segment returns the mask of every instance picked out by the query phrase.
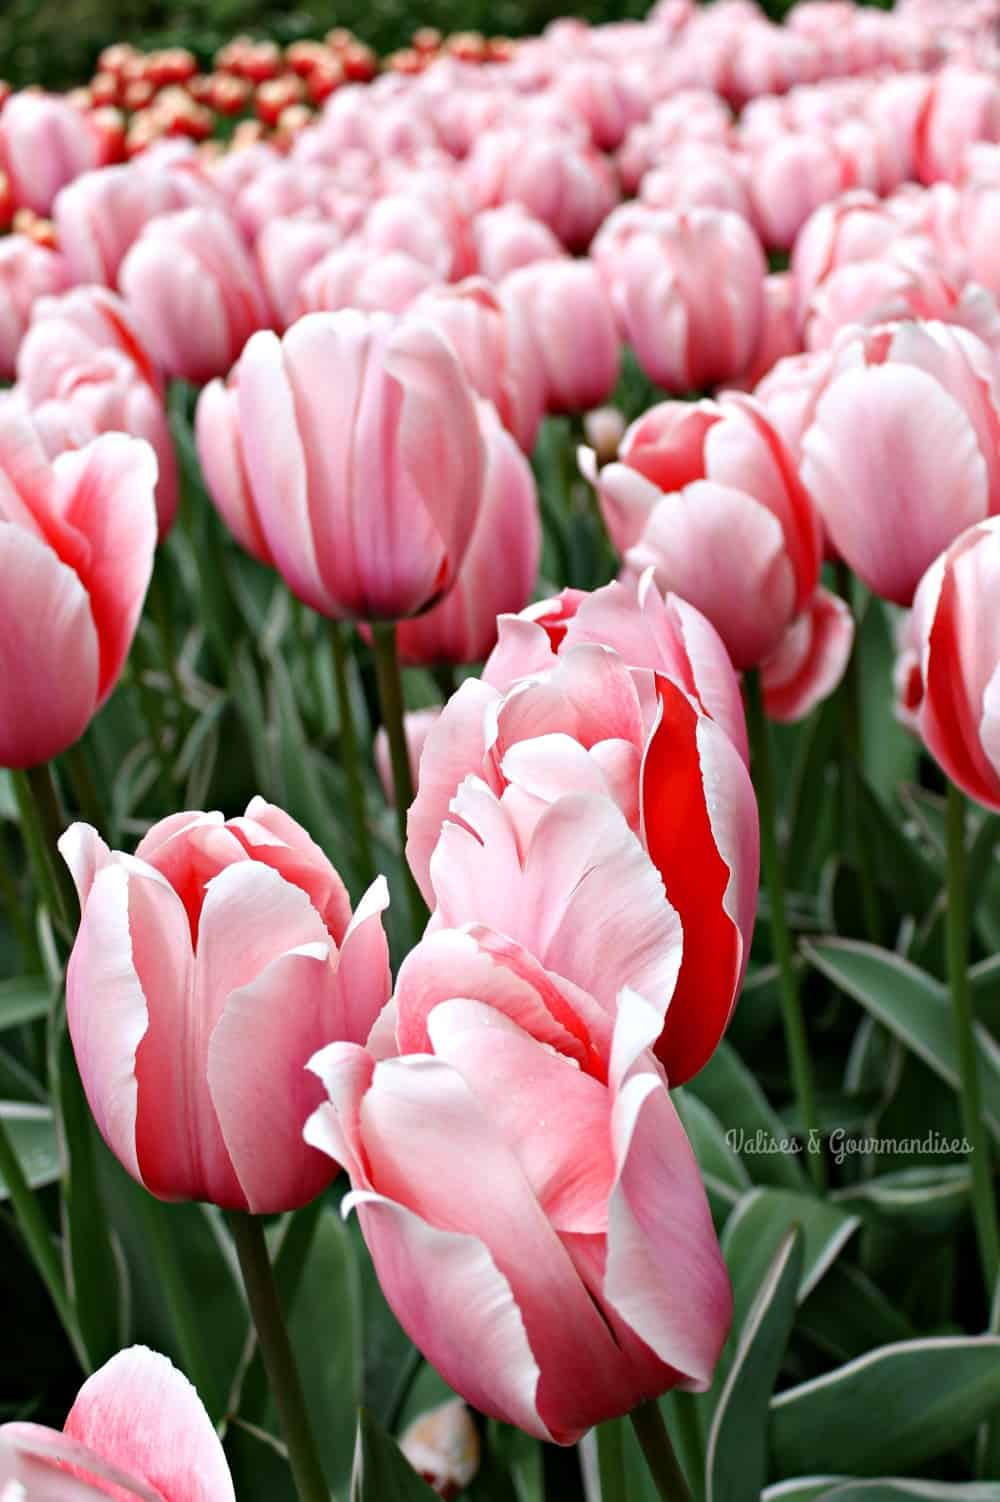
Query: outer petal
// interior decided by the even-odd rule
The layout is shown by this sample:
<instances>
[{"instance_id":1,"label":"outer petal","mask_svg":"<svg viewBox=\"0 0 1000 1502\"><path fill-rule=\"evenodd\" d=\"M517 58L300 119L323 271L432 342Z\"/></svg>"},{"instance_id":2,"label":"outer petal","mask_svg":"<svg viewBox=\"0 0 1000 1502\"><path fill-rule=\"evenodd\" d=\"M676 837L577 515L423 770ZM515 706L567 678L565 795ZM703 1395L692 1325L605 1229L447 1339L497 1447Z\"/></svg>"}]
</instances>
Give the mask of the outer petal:
<instances>
[{"instance_id":1,"label":"outer petal","mask_svg":"<svg viewBox=\"0 0 1000 1502\"><path fill-rule=\"evenodd\" d=\"M610 1197L605 1299L664 1362L688 1379L687 1385L702 1391L709 1385L732 1318L732 1298L729 1280L715 1234L698 1165L662 1080L639 1052L658 1026L657 1013L628 992L621 997L617 1027L612 1131L618 1179Z\"/></svg>"},{"instance_id":2,"label":"outer petal","mask_svg":"<svg viewBox=\"0 0 1000 1502\"><path fill-rule=\"evenodd\" d=\"M99 644L89 598L79 578L44 541L18 525L0 523L0 584L2 591L0 626L0 767L18 768L40 764L67 748L82 735L97 707L99 676Z\"/></svg>"},{"instance_id":3,"label":"outer petal","mask_svg":"<svg viewBox=\"0 0 1000 1502\"><path fill-rule=\"evenodd\" d=\"M270 550L260 524L245 465L239 429L237 391L216 379L203 389L197 402L195 432L199 460L208 490L222 518L240 546L263 563L273 563Z\"/></svg>"},{"instance_id":4,"label":"outer petal","mask_svg":"<svg viewBox=\"0 0 1000 1502\"><path fill-rule=\"evenodd\" d=\"M31 1423L12 1423L0 1426L0 1498L5 1502L106 1502L110 1496L122 1502L164 1502L163 1496L87 1447L55 1430Z\"/></svg>"},{"instance_id":5,"label":"outer petal","mask_svg":"<svg viewBox=\"0 0 1000 1502\"><path fill-rule=\"evenodd\" d=\"M220 1442L192 1383L164 1357L140 1346L118 1353L84 1383L65 1423L65 1434L98 1451L106 1459L147 1482L168 1502L236 1502L233 1484Z\"/></svg>"},{"instance_id":6,"label":"outer petal","mask_svg":"<svg viewBox=\"0 0 1000 1502\"><path fill-rule=\"evenodd\" d=\"M832 693L840 682L846 669L854 641L854 617L845 602L825 589L819 589L806 612L791 623L775 654L762 665L761 672L766 711L769 717L778 721L794 721L803 718Z\"/></svg>"}]
</instances>

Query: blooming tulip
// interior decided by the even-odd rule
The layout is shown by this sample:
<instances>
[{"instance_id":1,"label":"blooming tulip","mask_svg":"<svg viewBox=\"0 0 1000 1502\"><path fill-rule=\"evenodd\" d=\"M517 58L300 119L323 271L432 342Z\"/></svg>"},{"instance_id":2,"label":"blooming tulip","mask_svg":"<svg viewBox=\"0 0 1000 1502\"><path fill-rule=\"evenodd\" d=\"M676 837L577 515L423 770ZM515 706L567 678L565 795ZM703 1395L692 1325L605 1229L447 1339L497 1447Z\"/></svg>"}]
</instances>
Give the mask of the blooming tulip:
<instances>
[{"instance_id":1,"label":"blooming tulip","mask_svg":"<svg viewBox=\"0 0 1000 1502\"><path fill-rule=\"evenodd\" d=\"M16 402L0 406L0 767L20 768L42 763L74 743L115 687L134 635L151 574L156 540L155 459L147 443L120 434L106 435L49 463L37 432Z\"/></svg>"},{"instance_id":2,"label":"blooming tulip","mask_svg":"<svg viewBox=\"0 0 1000 1502\"><path fill-rule=\"evenodd\" d=\"M552 803L529 834L519 828L510 803L471 778L463 786L439 854L442 894L487 889L506 918L498 930L474 921L433 932L406 958L397 982L394 1029L383 1023L376 1049L329 1046L310 1063L330 1097L306 1125L307 1140L347 1166L359 1220L385 1295L407 1333L452 1388L476 1408L546 1440L570 1444L588 1428L678 1384L707 1388L731 1319L731 1294L697 1165L652 1052L680 955L680 929L621 814L608 799L578 793ZM566 963L600 983L600 995L567 978ZM660 993L657 1004L627 986L626 975ZM538 952L519 936L546 937Z\"/></svg>"},{"instance_id":3,"label":"blooming tulip","mask_svg":"<svg viewBox=\"0 0 1000 1502\"><path fill-rule=\"evenodd\" d=\"M316 262L301 279L294 302L297 317L309 312L333 311L350 306L364 312L379 311L401 313L438 279L425 263L402 251L379 253L366 249L359 242L336 247Z\"/></svg>"},{"instance_id":4,"label":"blooming tulip","mask_svg":"<svg viewBox=\"0 0 1000 1502\"><path fill-rule=\"evenodd\" d=\"M639 594L618 584L581 598L573 594L501 621L499 642L480 680L464 681L428 734L421 760L419 789L409 815L408 861L429 903L441 900L434 878L435 853L461 779L473 772L498 793L514 788L523 832L564 791L598 792L618 805L684 927L684 963L657 1052L673 1084L682 1083L706 1063L726 1026L742 981L752 932L757 873L757 812L745 764L746 734L736 679L724 649L708 622L682 600L661 598L647 578ZM483 921L508 933L509 913L497 911L492 887L469 895L479 908L440 922ZM567 978L592 989L597 981L566 970Z\"/></svg>"},{"instance_id":5,"label":"blooming tulip","mask_svg":"<svg viewBox=\"0 0 1000 1502\"><path fill-rule=\"evenodd\" d=\"M36 243L26 235L13 234L0 239L0 379L11 379L14 375L21 344L37 303L49 295L60 292L69 285L69 273L65 262L60 254Z\"/></svg>"},{"instance_id":6,"label":"blooming tulip","mask_svg":"<svg viewBox=\"0 0 1000 1502\"><path fill-rule=\"evenodd\" d=\"M448 341L419 321L345 310L310 315L296 322L280 341L273 333L257 333L247 345L232 387L209 386L198 406L198 441L211 491L238 539L258 556L273 562L298 597L327 616L394 620L421 611L445 594L456 578L475 526L483 492L484 452L472 393Z\"/></svg>"},{"instance_id":7,"label":"blooming tulip","mask_svg":"<svg viewBox=\"0 0 1000 1502\"><path fill-rule=\"evenodd\" d=\"M549 226L567 249L583 250L618 199L617 184L606 158L591 148L582 148L572 139L554 132L546 135L509 130L483 133L464 164L464 175L476 207L485 209L516 201Z\"/></svg>"},{"instance_id":8,"label":"blooming tulip","mask_svg":"<svg viewBox=\"0 0 1000 1502\"><path fill-rule=\"evenodd\" d=\"M55 396L66 371L107 351L126 357L154 393L162 395L162 378L130 308L120 297L103 287L87 285L56 296L39 299L32 311L31 322L17 356L17 385L32 406Z\"/></svg>"},{"instance_id":9,"label":"blooming tulip","mask_svg":"<svg viewBox=\"0 0 1000 1502\"><path fill-rule=\"evenodd\" d=\"M301 1146L301 1129L318 1096L303 1066L318 1046L334 1038L363 1042L389 993L388 957L380 916L389 901L383 878L373 884L352 916L348 894L337 872L302 828L283 811L256 797L243 817L224 821L222 814L179 813L155 824L131 856L111 851L90 825L74 824L59 842L80 894L81 923L67 971L67 1019L84 1089L101 1134L128 1172L158 1198L203 1200L256 1213L294 1209L314 1198L333 1176L330 1162Z\"/></svg>"},{"instance_id":10,"label":"blooming tulip","mask_svg":"<svg viewBox=\"0 0 1000 1502\"><path fill-rule=\"evenodd\" d=\"M535 264L516 271L502 283L500 293L502 304L519 308L532 337L545 380L548 410L555 412L585 411L607 400L617 381L620 364L620 346L611 304L596 267L589 260L561 260Z\"/></svg>"},{"instance_id":11,"label":"blooming tulip","mask_svg":"<svg viewBox=\"0 0 1000 1502\"><path fill-rule=\"evenodd\" d=\"M847 602L820 587L804 611L789 626L774 652L761 664L761 681L765 710L769 718L780 722L801 720L835 690L843 678L854 642L854 619Z\"/></svg>"},{"instance_id":12,"label":"blooming tulip","mask_svg":"<svg viewBox=\"0 0 1000 1502\"><path fill-rule=\"evenodd\" d=\"M783 133L754 153L748 176L756 226L765 245L772 249L790 249L803 225L820 205L836 198L849 183L840 152L831 137L810 133Z\"/></svg>"},{"instance_id":13,"label":"blooming tulip","mask_svg":"<svg viewBox=\"0 0 1000 1502\"><path fill-rule=\"evenodd\" d=\"M132 1502L235 1502L234 1488L221 1443L193 1385L167 1358L139 1345L117 1353L82 1385L61 1432L28 1421L0 1424L0 1496L7 1502L98 1502L111 1496Z\"/></svg>"},{"instance_id":14,"label":"blooming tulip","mask_svg":"<svg viewBox=\"0 0 1000 1502\"><path fill-rule=\"evenodd\" d=\"M796 238L790 262L797 311L800 320L813 293L823 280L839 267L851 263L878 259L901 234L900 221L870 192L854 190L823 204L805 222Z\"/></svg>"},{"instance_id":15,"label":"blooming tulip","mask_svg":"<svg viewBox=\"0 0 1000 1502\"><path fill-rule=\"evenodd\" d=\"M828 380L803 439L803 480L811 492L836 550L875 593L895 603L909 605L918 581L935 557L964 529L1000 509L1000 396L991 352L972 334L954 325L930 322L893 324L845 334L834 351Z\"/></svg>"},{"instance_id":16,"label":"blooming tulip","mask_svg":"<svg viewBox=\"0 0 1000 1502\"><path fill-rule=\"evenodd\" d=\"M81 174L102 164L100 134L87 115L61 96L25 90L14 95L4 104L0 121L0 163L9 180L16 205L26 207L41 215L48 215L59 190Z\"/></svg>"},{"instance_id":17,"label":"blooming tulip","mask_svg":"<svg viewBox=\"0 0 1000 1502\"><path fill-rule=\"evenodd\" d=\"M794 459L760 406L750 398L731 393L716 402L664 403L653 408L629 428L616 462L599 471L584 450L585 472L595 486L613 543L636 574L652 565L661 588L672 590L701 610L718 630L737 668L757 666L775 650L788 626L810 602L818 582L821 559L821 532L815 507L797 475Z\"/></svg>"},{"instance_id":18,"label":"blooming tulip","mask_svg":"<svg viewBox=\"0 0 1000 1502\"><path fill-rule=\"evenodd\" d=\"M268 298L282 330L294 321L300 285L307 272L330 251L342 243L344 235L337 225L326 219L301 215L270 218L257 237L254 252Z\"/></svg>"},{"instance_id":19,"label":"blooming tulip","mask_svg":"<svg viewBox=\"0 0 1000 1502\"><path fill-rule=\"evenodd\" d=\"M973 799L993 811L1000 811L1000 615L996 609L1000 582L1000 518L994 517L963 532L930 567L917 588L896 677L901 709L949 778Z\"/></svg>"},{"instance_id":20,"label":"blooming tulip","mask_svg":"<svg viewBox=\"0 0 1000 1502\"><path fill-rule=\"evenodd\" d=\"M509 273L525 265L564 258L565 253L559 241L548 226L531 215L520 204L512 203L477 214L472 226L478 270L489 282L498 283Z\"/></svg>"},{"instance_id":21,"label":"blooming tulip","mask_svg":"<svg viewBox=\"0 0 1000 1502\"><path fill-rule=\"evenodd\" d=\"M270 315L255 267L232 222L221 210L196 208L161 216L148 224L123 261L119 279L122 293L137 316L155 356L168 374L200 384L229 370L250 334L268 324Z\"/></svg>"}]
</instances>

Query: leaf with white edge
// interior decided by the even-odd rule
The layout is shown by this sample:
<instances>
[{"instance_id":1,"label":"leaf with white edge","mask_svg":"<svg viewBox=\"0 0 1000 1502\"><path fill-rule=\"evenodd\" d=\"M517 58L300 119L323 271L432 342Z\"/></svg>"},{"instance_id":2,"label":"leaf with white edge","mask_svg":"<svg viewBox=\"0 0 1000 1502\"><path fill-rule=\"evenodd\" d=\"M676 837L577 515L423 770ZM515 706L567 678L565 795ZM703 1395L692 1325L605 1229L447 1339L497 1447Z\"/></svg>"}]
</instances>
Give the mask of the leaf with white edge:
<instances>
[{"instance_id":1,"label":"leaf with white edge","mask_svg":"<svg viewBox=\"0 0 1000 1502\"><path fill-rule=\"evenodd\" d=\"M735 1355L720 1395L709 1434L706 1459L706 1502L758 1502L767 1471L767 1431L768 1405L795 1316L796 1298L802 1274L802 1236L797 1227L786 1232L764 1276L740 1333Z\"/></svg>"},{"instance_id":2,"label":"leaf with white edge","mask_svg":"<svg viewBox=\"0 0 1000 1502\"><path fill-rule=\"evenodd\" d=\"M59 1180L61 1169L56 1123L53 1113L48 1107L23 1102L2 1101L0 1105L0 1118L29 1185L34 1188L40 1188ZM8 1187L0 1174L0 1202L8 1197Z\"/></svg>"},{"instance_id":3,"label":"leaf with white edge","mask_svg":"<svg viewBox=\"0 0 1000 1502\"><path fill-rule=\"evenodd\" d=\"M752 1180L793 1189L805 1189L806 1179L799 1155L786 1146L787 1130L769 1103L758 1082L733 1048L723 1040L709 1062L685 1088L711 1110L726 1132L729 1144L742 1159Z\"/></svg>"},{"instance_id":4,"label":"leaf with white edge","mask_svg":"<svg viewBox=\"0 0 1000 1502\"><path fill-rule=\"evenodd\" d=\"M813 966L873 1015L955 1091L960 1087L954 1024L944 987L934 978L892 952L858 941L833 938L804 942L803 951ZM1000 1048L981 1025L975 1028L984 1119L993 1137L1000 1142Z\"/></svg>"},{"instance_id":5,"label":"leaf with white edge","mask_svg":"<svg viewBox=\"0 0 1000 1502\"><path fill-rule=\"evenodd\" d=\"M730 1146L725 1130L713 1112L689 1090L679 1089L673 1093L673 1099L703 1174L729 1187L738 1193L750 1187L751 1181L745 1165Z\"/></svg>"},{"instance_id":6,"label":"leaf with white edge","mask_svg":"<svg viewBox=\"0 0 1000 1502\"><path fill-rule=\"evenodd\" d=\"M867 1180L835 1194L835 1202L843 1208L853 1210L870 1219L891 1223L896 1229L917 1234L944 1234L957 1228L968 1212L971 1177L968 1167L961 1163L943 1163L932 1167L906 1169Z\"/></svg>"},{"instance_id":7,"label":"leaf with white edge","mask_svg":"<svg viewBox=\"0 0 1000 1502\"><path fill-rule=\"evenodd\" d=\"M437 1495L413 1469L400 1450L395 1440L383 1431L363 1407L358 1413L358 1429L350 1491L350 1502L430 1502Z\"/></svg>"},{"instance_id":8,"label":"leaf with white edge","mask_svg":"<svg viewBox=\"0 0 1000 1502\"><path fill-rule=\"evenodd\" d=\"M845 1480L823 1493L823 1502L868 1502L1000 1502L1000 1483L949 1483L937 1481L920 1481L904 1477L887 1477L871 1481Z\"/></svg>"},{"instance_id":9,"label":"leaf with white edge","mask_svg":"<svg viewBox=\"0 0 1000 1502\"><path fill-rule=\"evenodd\" d=\"M1000 1336L926 1338L883 1347L822 1376L780 1393L771 1403L771 1443L780 1474L793 1475L819 1468L860 1476L879 1476L887 1470L906 1472L961 1445L1000 1403Z\"/></svg>"},{"instance_id":10,"label":"leaf with white edge","mask_svg":"<svg viewBox=\"0 0 1000 1502\"><path fill-rule=\"evenodd\" d=\"M795 1295L800 1304L815 1288L861 1223L859 1217L842 1208L804 1193L757 1187L745 1194L729 1218L721 1240L721 1247L733 1282L734 1302L734 1328L738 1330L769 1264L783 1238L793 1226L798 1226L802 1232L801 1279Z\"/></svg>"},{"instance_id":11,"label":"leaf with white edge","mask_svg":"<svg viewBox=\"0 0 1000 1502\"><path fill-rule=\"evenodd\" d=\"M831 1487L840 1484L844 1478L836 1475L814 1475L794 1478L775 1483L765 1488L761 1494L761 1502L813 1502Z\"/></svg>"}]
</instances>

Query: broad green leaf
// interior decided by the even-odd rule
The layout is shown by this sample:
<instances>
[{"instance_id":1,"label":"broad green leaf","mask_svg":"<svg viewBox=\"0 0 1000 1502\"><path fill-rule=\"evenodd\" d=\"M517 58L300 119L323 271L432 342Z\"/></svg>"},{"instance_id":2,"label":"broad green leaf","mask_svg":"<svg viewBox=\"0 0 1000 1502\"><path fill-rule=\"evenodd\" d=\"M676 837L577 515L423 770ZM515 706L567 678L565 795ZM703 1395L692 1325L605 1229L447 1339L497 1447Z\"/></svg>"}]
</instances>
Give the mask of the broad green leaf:
<instances>
[{"instance_id":1,"label":"broad green leaf","mask_svg":"<svg viewBox=\"0 0 1000 1502\"><path fill-rule=\"evenodd\" d=\"M800 1304L815 1288L859 1226L861 1220L847 1210L804 1193L757 1187L745 1194L729 1218L720 1243L733 1282L734 1302L734 1329L738 1331L770 1263L791 1228L798 1227L802 1231L801 1274L795 1297Z\"/></svg>"},{"instance_id":2,"label":"broad green leaf","mask_svg":"<svg viewBox=\"0 0 1000 1502\"><path fill-rule=\"evenodd\" d=\"M812 883L828 852L833 825L832 813L836 802L836 786L830 763L840 719L840 707L832 695L802 730L798 743L799 754L791 783L791 792L786 813L789 835L786 846L786 862L791 882L800 887Z\"/></svg>"},{"instance_id":3,"label":"broad green leaf","mask_svg":"<svg viewBox=\"0 0 1000 1502\"><path fill-rule=\"evenodd\" d=\"M706 1463L706 1502L757 1502L766 1477L768 1406L794 1320L797 1294L802 1276L802 1239L797 1227L785 1233L761 1283L741 1329L735 1355L719 1397L708 1440Z\"/></svg>"},{"instance_id":4,"label":"broad green leaf","mask_svg":"<svg viewBox=\"0 0 1000 1502\"><path fill-rule=\"evenodd\" d=\"M744 1163L731 1148L724 1129L711 1110L688 1089L680 1089L674 1092L673 1098L703 1174L739 1192L750 1187L751 1180Z\"/></svg>"},{"instance_id":5,"label":"broad green leaf","mask_svg":"<svg viewBox=\"0 0 1000 1502\"><path fill-rule=\"evenodd\" d=\"M789 1476L823 1469L862 1477L909 1471L963 1443L1000 1403L1000 1336L925 1338L880 1348L829 1373L779 1394L771 1404L771 1440L779 1471Z\"/></svg>"},{"instance_id":6,"label":"broad green leaf","mask_svg":"<svg viewBox=\"0 0 1000 1502\"><path fill-rule=\"evenodd\" d=\"M970 968L969 976L975 1013L979 1020L995 1037L1000 1035L1000 953L996 953Z\"/></svg>"},{"instance_id":7,"label":"broad green leaf","mask_svg":"<svg viewBox=\"0 0 1000 1502\"><path fill-rule=\"evenodd\" d=\"M868 783L884 799L890 799L900 784L915 775L920 753L917 739L896 718L890 690L896 651L893 629L885 603L871 595L861 615L855 645L861 667L862 710L864 729L864 771Z\"/></svg>"},{"instance_id":8,"label":"broad green leaf","mask_svg":"<svg viewBox=\"0 0 1000 1502\"><path fill-rule=\"evenodd\" d=\"M940 890L941 878L916 841L908 836L900 822L859 773L854 768L854 788L860 829L877 854L877 870L882 884L889 888L901 912L923 917ZM887 935L883 926L882 937Z\"/></svg>"},{"instance_id":9,"label":"broad green leaf","mask_svg":"<svg viewBox=\"0 0 1000 1502\"><path fill-rule=\"evenodd\" d=\"M225 1440L225 1448L239 1502L298 1502L298 1496L284 1446L271 1433L236 1418L228 1425Z\"/></svg>"},{"instance_id":10,"label":"broad green leaf","mask_svg":"<svg viewBox=\"0 0 1000 1502\"><path fill-rule=\"evenodd\" d=\"M381 1429L365 1408L358 1414L358 1426L349 1502L429 1502L437 1495L416 1473L402 1454L396 1442Z\"/></svg>"},{"instance_id":11,"label":"broad green leaf","mask_svg":"<svg viewBox=\"0 0 1000 1502\"><path fill-rule=\"evenodd\" d=\"M802 949L812 964L847 994L852 996L955 1090L960 1086L954 1026L944 986L896 954L858 941L832 938L805 942ZM975 1027L984 1117L992 1135L1000 1142L1000 1049L984 1028Z\"/></svg>"},{"instance_id":12,"label":"broad green leaf","mask_svg":"<svg viewBox=\"0 0 1000 1502\"><path fill-rule=\"evenodd\" d=\"M48 1107L38 1104L5 1100L0 1102L0 1118L28 1182L34 1188L40 1188L59 1180L61 1169L57 1130L54 1115ZM0 1202L8 1198L7 1185L0 1175Z\"/></svg>"},{"instance_id":13,"label":"broad green leaf","mask_svg":"<svg viewBox=\"0 0 1000 1502\"><path fill-rule=\"evenodd\" d=\"M800 1309L796 1329L839 1362L845 1362L876 1347L909 1339L915 1332L906 1317L868 1276L844 1258L834 1264L819 1284L808 1296Z\"/></svg>"},{"instance_id":14,"label":"broad green leaf","mask_svg":"<svg viewBox=\"0 0 1000 1502\"><path fill-rule=\"evenodd\" d=\"M787 1131L754 1077L732 1047L723 1040L709 1062L685 1088L709 1108L727 1133L734 1134L727 1139L733 1149L742 1158L752 1181L797 1189L805 1188L806 1180L802 1166L794 1151L769 1151L772 1140L780 1145L787 1137Z\"/></svg>"},{"instance_id":15,"label":"broad green leaf","mask_svg":"<svg viewBox=\"0 0 1000 1502\"><path fill-rule=\"evenodd\" d=\"M971 1176L966 1164L944 1163L932 1167L907 1169L873 1178L836 1194L835 1199L842 1208L854 1210L868 1218L872 1216L890 1223L906 1234L943 1234L956 1229L968 1211Z\"/></svg>"},{"instance_id":16,"label":"broad green leaf","mask_svg":"<svg viewBox=\"0 0 1000 1502\"><path fill-rule=\"evenodd\" d=\"M47 1017L52 1001L52 987L46 976L20 976L0 983L0 1030L22 1025Z\"/></svg>"}]
</instances>

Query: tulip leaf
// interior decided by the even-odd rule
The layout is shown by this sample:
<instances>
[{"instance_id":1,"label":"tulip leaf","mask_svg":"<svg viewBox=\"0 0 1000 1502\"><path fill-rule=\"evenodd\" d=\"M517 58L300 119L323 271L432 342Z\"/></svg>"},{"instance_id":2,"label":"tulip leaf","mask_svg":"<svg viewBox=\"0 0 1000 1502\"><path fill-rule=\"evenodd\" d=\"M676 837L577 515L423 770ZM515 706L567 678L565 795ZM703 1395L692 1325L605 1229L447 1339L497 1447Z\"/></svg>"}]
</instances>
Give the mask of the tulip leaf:
<instances>
[{"instance_id":1,"label":"tulip leaf","mask_svg":"<svg viewBox=\"0 0 1000 1502\"><path fill-rule=\"evenodd\" d=\"M836 803L836 789L827 771L841 717L839 705L832 695L803 728L792 778L787 811L789 834L786 849L786 862L790 877L798 887L805 889L805 879L823 860L828 852L830 835L835 827L831 812Z\"/></svg>"},{"instance_id":2,"label":"tulip leaf","mask_svg":"<svg viewBox=\"0 0 1000 1502\"><path fill-rule=\"evenodd\" d=\"M832 1475L809 1475L785 1480L766 1487L761 1494L761 1502L813 1502L831 1487L839 1484L843 1481L843 1477Z\"/></svg>"},{"instance_id":3,"label":"tulip leaf","mask_svg":"<svg viewBox=\"0 0 1000 1502\"><path fill-rule=\"evenodd\" d=\"M706 1459L706 1502L757 1502L766 1477L768 1406L794 1320L797 1295L802 1276L802 1235L796 1226L785 1233L766 1271L739 1334L737 1348L717 1403L709 1434Z\"/></svg>"},{"instance_id":4,"label":"tulip leaf","mask_svg":"<svg viewBox=\"0 0 1000 1502\"><path fill-rule=\"evenodd\" d=\"M59 1180L61 1169L56 1125L53 1111L44 1105L5 1100L0 1102L0 1119L29 1185L34 1188L40 1188ZM0 1174L0 1202L8 1198L8 1188Z\"/></svg>"},{"instance_id":5,"label":"tulip leaf","mask_svg":"<svg viewBox=\"0 0 1000 1502\"><path fill-rule=\"evenodd\" d=\"M1000 1402L1000 1336L924 1338L879 1348L831 1372L778 1394L771 1404L771 1441L780 1473L792 1475L815 1469L873 1477L888 1471L908 1471L961 1445Z\"/></svg>"},{"instance_id":6,"label":"tulip leaf","mask_svg":"<svg viewBox=\"0 0 1000 1502\"><path fill-rule=\"evenodd\" d=\"M914 776L919 756L919 746L914 736L898 721L887 685L891 683L896 654L896 647L887 607L876 597L870 596L861 614L854 649L861 667L862 713L864 728L864 769L867 782L884 799L890 798L902 782Z\"/></svg>"},{"instance_id":7,"label":"tulip leaf","mask_svg":"<svg viewBox=\"0 0 1000 1502\"><path fill-rule=\"evenodd\" d=\"M799 1304L813 1291L861 1223L849 1210L807 1194L759 1187L746 1192L728 1220L720 1243L733 1282L734 1304L734 1329L738 1331L780 1243L794 1225L802 1231L801 1278L795 1294Z\"/></svg>"},{"instance_id":8,"label":"tulip leaf","mask_svg":"<svg viewBox=\"0 0 1000 1502\"><path fill-rule=\"evenodd\" d=\"M833 1265L817 1287L811 1291L801 1307L796 1329L840 1363L863 1354L875 1346L888 1344L912 1338L914 1330L907 1318L866 1274L842 1258Z\"/></svg>"},{"instance_id":9,"label":"tulip leaf","mask_svg":"<svg viewBox=\"0 0 1000 1502\"><path fill-rule=\"evenodd\" d=\"M712 1111L689 1090L676 1090L673 1098L703 1174L737 1191L750 1188L751 1179L744 1164L730 1146L724 1129Z\"/></svg>"},{"instance_id":10,"label":"tulip leaf","mask_svg":"<svg viewBox=\"0 0 1000 1502\"><path fill-rule=\"evenodd\" d=\"M867 1219L891 1223L906 1233L921 1234L944 1234L957 1228L968 1211L971 1176L965 1163L943 1163L937 1166L906 1169L872 1178L837 1194L836 1203L843 1208L855 1210Z\"/></svg>"},{"instance_id":11,"label":"tulip leaf","mask_svg":"<svg viewBox=\"0 0 1000 1502\"><path fill-rule=\"evenodd\" d=\"M950 1483L939 1481L924 1481L901 1477L887 1477L868 1481L852 1479L842 1480L822 1493L823 1502L1000 1502L1000 1483Z\"/></svg>"},{"instance_id":12,"label":"tulip leaf","mask_svg":"<svg viewBox=\"0 0 1000 1502\"><path fill-rule=\"evenodd\" d=\"M859 941L833 938L805 942L802 949L811 963L894 1034L953 1090L959 1089L959 1072L954 1025L945 989L938 981L896 954ZM984 1119L994 1139L1000 1142L1000 1048L982 1026L976 1025L976 1038Z\"/></svg>"},{"instance_id":13,"label":"tulip leaf","mask_svg":"<svg viewBox=\"0 0 1000 1502\"><path fill-rule=\"evenodd\" d=\"M727 1141L741 1157L753 1181L797 1189L805 1188L806 1180L798 1155L789 1148L781 1150L789 1135L780 1118L770 1105L759 1084L733 1048L723 1040L709 1062L686 1087L687 1091L709 1108L727 1133Z\"/></svg>"},{"instance_id":14,"label":"tulip leaf","mask_svg":"<svg viewBox=\"0 0 1000 1502\"><path fill-rule=\"evenodd\" d=\"M393 1439L382 1430L366 1409L362 1408L358 1416L358 1425L350 1492L350 1502L429 1502L437 1495L412 1468Z\"/></svg>"},{"instance_id":15,"label":"tulip leaf","mask_svg":"<svg viewBox=\"0 0 1000 1502\"><path fill-rule=\"evenodd\" d=\"M0 982L0 1030L22 1025L44 1018L48 1015L52 1001L52 986L47 977L27 975Z\"/></svg>"},{"instance_id":16,"label":"tulip leaf","mask_svg":"<svg viewBox=\"0 0 1000 1502\"><path fill-rule=\"evenodd\" d=\"M225 1448L237 1496L241 1502L299 1502L285 1447L271 1434L237 1417L227 1425Z\"/></svg>"}]
</instances>

